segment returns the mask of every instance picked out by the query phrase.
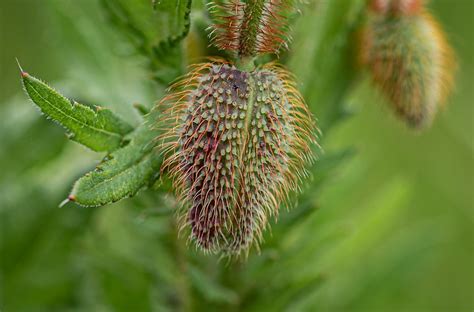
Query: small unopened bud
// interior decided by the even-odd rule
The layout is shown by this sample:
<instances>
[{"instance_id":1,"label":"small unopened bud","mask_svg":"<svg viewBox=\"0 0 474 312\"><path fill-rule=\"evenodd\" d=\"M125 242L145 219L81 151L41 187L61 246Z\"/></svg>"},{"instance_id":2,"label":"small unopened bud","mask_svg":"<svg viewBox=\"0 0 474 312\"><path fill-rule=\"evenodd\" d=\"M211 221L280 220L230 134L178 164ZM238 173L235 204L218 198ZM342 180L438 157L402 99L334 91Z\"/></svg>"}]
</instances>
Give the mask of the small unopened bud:
<instances>
[{"instance_id":1,"label":"small unopened bud","mask_svg":"<svg viewBox=\"0 0 474 312\"><path fill-rule=\"evenodd\" d=\"M443 104L452 87L454 67L453 53L441 28L432 16L423 10L423 1L418 0L373 0L370 7L372 11L363 29L359 49L359 55L362 63L371 73L374 83L391 103L396 113L411 127L420 128L430 124L436 113ZM394 13L389 15L386 11Z\"/></svg>"}]
</instances>

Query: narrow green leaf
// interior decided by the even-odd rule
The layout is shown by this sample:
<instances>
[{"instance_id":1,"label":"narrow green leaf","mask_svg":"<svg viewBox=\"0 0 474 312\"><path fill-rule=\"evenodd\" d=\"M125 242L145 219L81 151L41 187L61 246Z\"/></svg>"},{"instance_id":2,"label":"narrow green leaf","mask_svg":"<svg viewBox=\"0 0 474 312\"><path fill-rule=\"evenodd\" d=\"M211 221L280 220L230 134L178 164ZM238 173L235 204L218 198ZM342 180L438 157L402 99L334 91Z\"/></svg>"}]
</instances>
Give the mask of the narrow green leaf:
<instances>
[{"instance_id":1,"label":"narrow green leaf","mask_svg":"<svg viewBox=\"0 0 474 312\"><path fill-rule=\"evenodd\" d=\"M89 107L70 100L60 94L43 82L25 72L22 72L22 80L24 88L30 98L40 109L45 115L61 125L67 130L69 138L90 148L95 151L112 151L120 147L124 135L133 130L133 128L110 111L110 110L97 106L93 109Z\"/></svg>"},{"instance_id":2,"label":"narrow green leaf","mask_svg":"<svg viewBox=\"0 0 474 312\"><path fill-rule=\"evenodd\" d=\"M142 188L151 184L158 179L161 162L161 156L154 150L155 144L155 139L158 135L158 130L152 129L152 122L154 118L153 112L145 117L146 121L131 134L131 140L128 145L110 154L104 160L94 171L88 173L76 182L68 199L77 203L83 206L93 207L100 206L115 202L127 197L133 196Z\"/></svg>"},{"instance_id":3,"label":"narrow green leaf","mask_svg":"<svg viewBox=\"0 0 474 312\"><path fill-rule=\"evenodd\" d=\"M189 31L190 27L190 15L192 0L177 1L173 0L163 0L153 2L149 0L102 0L102 4L112 23L126 35L137 50L141 54L148 58L150 62L150 67L156 80L162 83L167 84L182 74L184 67L180 42L185 38Z\"/></svg>"}]
</instances>

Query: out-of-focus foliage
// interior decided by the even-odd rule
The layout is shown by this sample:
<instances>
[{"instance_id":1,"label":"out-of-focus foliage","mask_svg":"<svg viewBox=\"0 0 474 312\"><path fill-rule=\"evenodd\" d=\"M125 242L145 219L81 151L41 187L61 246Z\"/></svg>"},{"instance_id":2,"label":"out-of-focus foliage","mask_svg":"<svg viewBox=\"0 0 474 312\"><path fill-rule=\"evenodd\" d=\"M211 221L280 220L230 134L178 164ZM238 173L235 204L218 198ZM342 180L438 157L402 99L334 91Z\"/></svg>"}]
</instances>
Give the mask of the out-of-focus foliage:
<instances>
[{"instance_id":1,"label":"out-of-focus foliage","mask_svg":"<svg viewBox=\"0 0 474 312\"><path fill-rule=\"evenodd\" d=\"M154 2L151 7L150 1L138 0L100 0L108 17L112 23L128 37L138 52L147 57L149 61L149 66L152 71L153 78L162 83L166 83L177 78L183 71L182 52L179 44L182 39L188 34L190 26L190 15L192 0L162 0Z\"/></svg>"},{"instance_id":2,"label":"out-of-focus foliage","mask_svg":"<svg viewBox=\"0 0 474 312\"><path fill-rule=\"evenodd\" d=\"M307 5L294 26L294 41L289 52L282 58L298 78L303 93L325 134L323 144L325 149L295 207L288 212L284 211L266 234L260 253L253 251L246 262L229 263L193 250L177 233L174 214L177 204L167 192L167 182L153 190L141 191L137 197L99 208L82 208L72 205L60 209L56 206L66 197L74 180L93 168L102 159L79 145L67 141L59 128L46 122L21 93L14 57L18 57L24 66L51 82L67 96L83 103L108 107L134 125L138 125L139 115L131 105L138 102L149 108L162 96L162 87L150 81L147 66L149 59L138 53L127 32L118 31L98 1L27 0L0 3L0 35L2 79L0 101L0 309L7 311L127 311L195 310L304 311L396 311L467 310L473 307L473 180L472 99L474 95L471 86L474 48L471 37L473 4L462 0L455 7L448 1L433 2L433 11L441 17L460 57L461 67L457 95L430 132L416 136L406 130L381 106L367 83L355 83L357 75L351 64L351 39L360 18L364 0L314 1ZM196 26L191 32L184 55L192 54L202 35ZM202 20L203 15L197 11L191 15ZM355 109L355 116L340 124ZM202 9L199 0L192 5Z\"/></svg>"}]
</instances>

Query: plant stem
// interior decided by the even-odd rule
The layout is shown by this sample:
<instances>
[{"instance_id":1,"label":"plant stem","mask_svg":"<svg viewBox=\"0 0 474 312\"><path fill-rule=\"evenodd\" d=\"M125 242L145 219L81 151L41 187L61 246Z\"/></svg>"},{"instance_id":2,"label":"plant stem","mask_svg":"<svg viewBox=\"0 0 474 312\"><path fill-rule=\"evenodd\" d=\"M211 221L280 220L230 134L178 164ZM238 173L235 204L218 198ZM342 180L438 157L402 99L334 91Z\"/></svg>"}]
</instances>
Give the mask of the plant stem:
<instances>
[{"instance_id":1,"label":"plant stem","mask_svg":"<svg viewBox=\"0 0 474 312\"><path fill-rule=\"evenodd\" d=\"M249 72L253 71L255 68L255 64L254 62L255 58L251 56L246 56L248 57L242 57L237 59L236 63L236 67L240 70L244 71Z\"/></svg>"}]
</instances>

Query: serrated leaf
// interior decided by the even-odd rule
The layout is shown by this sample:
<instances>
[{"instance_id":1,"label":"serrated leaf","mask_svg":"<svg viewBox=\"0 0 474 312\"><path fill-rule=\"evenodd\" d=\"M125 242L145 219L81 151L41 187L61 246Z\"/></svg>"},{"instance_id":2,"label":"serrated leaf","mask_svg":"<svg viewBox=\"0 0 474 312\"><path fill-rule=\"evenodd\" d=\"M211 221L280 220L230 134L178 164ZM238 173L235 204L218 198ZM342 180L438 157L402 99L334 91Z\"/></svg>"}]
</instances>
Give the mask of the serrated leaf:
<instances>
[{"instance_id":1,"label":"serrated leaf","mask_svg":"<svg viewBox=\"0 0 474 312\"><path fill-rule=\"evenodd\" d=\"M158 130L152 129L152 123L154 117L153 113L146 116L145 122L135 130L128 145L112 153L93 171L85 175L76 182L70 195L69 199L83 206L94 207L109 204L134 195L142 188L153 183L158 177L161 161L161 156L154 149L155 138L158 136Z\"/></svg>"},{"instance_id":2,"label":"serrated leaf","mask_svg":"<svg viewBox=\"0 0 474 312\"><path fill-rule=\"evenodd\" d=\"M24 88L30 98L40 109L45 115L64 127L67 130L69 138L90 148L95 151L112 151L120 147L124 135L133 130L133 128L110 111L110 110L96 106L95 109L68 99L60 94L45 83L23 71L22 76L22 80Z\"/></svg>"},{"instance_id":3,"label":"serrated leaf","mask_svg":"<svg viewBox=\"0 0 474 312\"><path fill-rule=\"evenodd\" d=\"M112 22L127 35L139 53L147 57L150 61L150 67L153 72L154 78L160 82L167 84L182 74L183 67L182 54L181 48L179 44L182 40L188 34L190 26L190 15L192 0L177 1L173 0L162 0L157 2L153 2L149 0L102 0L102 3Z\"/></svg>"}]
</instances>

